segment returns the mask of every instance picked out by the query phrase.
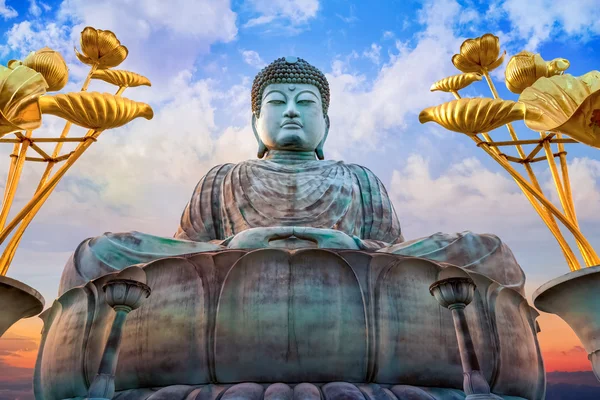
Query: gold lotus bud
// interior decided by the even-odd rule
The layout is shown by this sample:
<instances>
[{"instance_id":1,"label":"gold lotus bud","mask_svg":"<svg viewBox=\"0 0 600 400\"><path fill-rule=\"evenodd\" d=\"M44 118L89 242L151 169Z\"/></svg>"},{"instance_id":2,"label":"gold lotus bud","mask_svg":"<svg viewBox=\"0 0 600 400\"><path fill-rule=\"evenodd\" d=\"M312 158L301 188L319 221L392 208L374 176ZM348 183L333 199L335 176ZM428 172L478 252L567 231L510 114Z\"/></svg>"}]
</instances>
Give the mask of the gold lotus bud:
<instances>
[{"instance_id":1,"label":"gold lotus bud","mask_svg":"<svg viewBox=\"0 0 600 400\"><path fill-rule=\"evenodd\" d=\"M430 91L434 91L438 90L446 92L455 92L466 87L472 83L476 81L482 81L482 76L478 73L466 73L452 76L445 78L436 82L431 86Z\"/></svg>"},{"instance_id":2,"label":"gold lotus bud","mask_svg":"<svg viewBox=\"0 0 600 400\"><path fill-rule=\"evenodd\" d=\"M483 98L463 98L425 109L419 114L419 121L422 123L434 121L449 130L466 134L472 135L493 130L512 121L523 119L525 110L524 105L511 101L507 101L499 99Z\"/></svg>"},{"instance_id":3,"label":"gold lotus bud","mask_svg":"<svg viewBox=\"0 0 600 400\"><path fill-rule=\"evenodd\" d=\"M538 131L560 132L568 135L579 142L595 147L600 148L600 72L593 71L580 77L575 77L569 74L538 79L531 87L525 89L519 97L519 102L525 105L526 110L525 117L525 124L531 129Z\"/></svg>"},{"instance_id":4,"label":"gold lotus bud","mask_svg":"<svg viewBox=\"0 0 600 400\"><path fill-rule=\"evenodd\" d=\"M87 27L82 31L80 41L82 54L75 49L76 55L80 61L88 65L96 65L98 69L103 69L116 67L125 60L128 54L128 49L122 45L113 32L106 30L101 30L90 27Z\"/></svg>"},{"instance_id":5,"label":"gold lotus bud","mask_svg":"<svg viewBox=\"0 0 600 400\"><path fill-rule=\"evenodd\" d=\"M38 101L39 97L45 93L47 84L41 74L25 66L17 65L12 69L0 66L0 137L8 133L20 130L32 130L38 128L41 124L41 113Z\"/></svg>"},{"instance_id":6,"label":"gold lotus bud","mask_svg":"<svg viewBox=\"0 0 600 400\"><path fill-rule=\"evenodd\" d=\"M77 125L90 129L104 130L118 127L126 124L137 117L143 117L147 119L153 119L153 110L149 105L144 103L133 101L129 99L105 93L91 92L75 92L77 93L60 94L52 96L42 96L39 100L42 113L55 115L65 119Z\"/></svg>"},{"instance_id":7,"label":"gold lotus bud","mask_svg":"<svg viewBox=\"0 0 600 400\"><path fill-rule=\"evenodd\" d=\"M92 76L93 79L99 79L114 85L121 87L134 87L143 85L147 86L151 86L151 82L147 78L143 76L129 71L121 70L110 70L104 69L95 71Z\"/></svg>"},{"instance_id":8,"label":"gold lotus bud","mask_svg":"<svg viewBox=\"0 0 600 400\"><path fill-rule=\"evenodd\" d=\"M66 84L68 80L68 68L61 54L47 47L40 50L30 53L25 59L22 64L40 73L46 81L48 85L48 91L57 91L62 89Z\"/></svg>"},{"instance_id":9,"label":"gold lotus bud","mask_svg":"<svg viewBox=\"0 0 600 400\"><path fill-rule=\"evenodd\" d=\"M460 50L460 54L455 54L452 58L452 62L456 68L465 73L472 72L482 73L490 71L496 68L502 64L506 51L499 57L500 50L499 37L488 33L480 37L473 39L468 39L461 44Z\"/></svg>"},{"instance_id":10,"label":"gold lotus bud","mask_svg":"<svg viewBox=\"0 0 600 400\"><path fill-rule=\"evenodd\" d=\"M539 54L535 54L527 51L523 51L510 58L505 71L505 80L507 88L512 92L518 94L522 93L524 89L530 86L541 77L548 77L559 74L566 70L570 65L568 60L559 58L546 62Z\"/></svg>"}]
</instances>

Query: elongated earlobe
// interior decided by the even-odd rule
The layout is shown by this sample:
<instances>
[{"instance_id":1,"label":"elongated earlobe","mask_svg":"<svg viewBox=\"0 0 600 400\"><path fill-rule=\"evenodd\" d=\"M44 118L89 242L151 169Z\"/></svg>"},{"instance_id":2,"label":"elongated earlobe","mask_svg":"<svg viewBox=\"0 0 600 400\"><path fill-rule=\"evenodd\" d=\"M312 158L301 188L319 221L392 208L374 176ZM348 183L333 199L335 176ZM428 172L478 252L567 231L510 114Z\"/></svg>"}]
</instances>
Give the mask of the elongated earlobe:
<instances>
[{"instance_id":1,"label":"elongated earlobe","mask_svg":"<svg viewBox=\"0 0 600 400\"><path fill-rule=\"evenodd\" d=\"M261 159L264 157L268 150L260 138L257 131L256 126L257 119L256 114L253 113L252 120L252 126L253 132L257 141L258 145L257 158Z\"/></svg>"},{"instance_id":2,"label":"elongated earlobe","mask_svg":"<svg viewBox=\"0 0 600 400\"><path fill-rule=\"evenodd\" d=\"M323 147L324 149L324 144L327 138L330 124L329 117L325 116L326 123L326 127L324 136L323 138L315 150L316 155L319 160L324 160L324 152Z\"/></svg>"}]
</instances>

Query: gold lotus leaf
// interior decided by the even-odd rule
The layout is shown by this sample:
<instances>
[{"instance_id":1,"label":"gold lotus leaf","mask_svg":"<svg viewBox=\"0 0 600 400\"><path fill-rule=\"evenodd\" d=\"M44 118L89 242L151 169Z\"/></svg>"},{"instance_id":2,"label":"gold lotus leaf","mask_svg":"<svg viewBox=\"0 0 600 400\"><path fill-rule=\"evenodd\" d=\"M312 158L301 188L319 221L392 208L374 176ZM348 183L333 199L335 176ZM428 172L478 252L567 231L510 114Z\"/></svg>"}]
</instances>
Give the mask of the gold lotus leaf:
<instances>
[{"instance_id":1,"label":"gold lotus leaf","mask_svg":"<svg viewBox=\"0 0 600 400\"><path fill-rule=\"evenodd\" d=\"M98 70L93 73L92 78L99 79L114 85L121 87L134 87L143 85L147 86L151 86L149 79L143 76L129 71L121 70L110 70L104 69L102 70Z\"/></svg>"},{"instance_id":2,"label":"gold lotus leaf","mask_svg":"<svg viewBox=\"0 0 600 400\"><path fill-rule=\"evenodd\" d=\"M41 112L38 102L38 98L46 92L47 84L41 74L25 66L17 65L12 69L0 66L0 136L19 130L32 130L38 128L41 124Z\"/></svg>"},{"instance_id":3,"label":"gold lotus leaf","mask_svg":"<svg viewBox=\"0 0 600 400\"><path fill-rule=\"evenodd\" d=\"M424 123L434 121L449 130L462 133L469 135L475 135L483 132L487 132L513 121L523 119L525 109L523 105L512 101L507 101L499 99L483 98L463 98L425 109L419 115L419 122Z\"/></svg>"},{"instance_id":4,"label":"gold lotus leaf","mask_svg":"<svg viewBox=\"0 0 600 400\"><path fill-rule=\"evenodd\" d=\"M482 81L482 76L478 73L465 73L447 77L436 82L431 86L430 91L438 91L436 90L447 92L457 91L466 87L472 83L476 81Z\"/></svg>"},{"instance_id":5,"label":"gold lotus leaf","mask_svg":"<svg viewBox=\"0 0 600 400\"><path fill-rule=\"evenodd\" d=\"M510 58L505 71L505 80L507 88L513 93L520 94L525 89L530 86L541 77L548 77L559 74L566 70L570 65L569 61L565 59L559 58L546 62L539 54L535 54L527 51L523 51Z\"/></svg>"},{"instance_id":6,"label":"gold lotus leaf","mask_svg":"<svg viewBox=\"0 0 600 400\"><path fill-rule=\"evenodd\" d=\"M23 60L22 64L42 74L48 85L48 91L57 91L62 89L66 84L68 80L68 68L61 54L47 47L31 53Z\"/></svg>"},{"instance_id":7,"label":"gold lotus leaf","mask_svg":"<svg viewBox=\"0 0 600 400\"><path fill-rule=\"evenodd\" d=\"M473 39L467 39L461 45L459 54L455 54L452 58L452 62L456 68L465 73L473 72L482 73L493 70L502 64L506 51L499 57L500 50L499 37L488 33L480 37Z\"/></svg>"},{"instance_id":8,"label":"gold lotus leaf","mask_svg":"<svg viewBox=\"0 0 600 400\"><path fill-rule=\"evenodd\" d=\"M580 77L575 77L569 74L540 79L531 86L523 91L519 98L519 102L525 105L526 110L525 117L525 124L531 129L539 131L561 132L584 144L600 148L600 72L592 71Z\"/></svg>"},{"instance_id":9,"label":"gold lotus leaf","mask_svg":"<svg viewBox=\"0 0 600 400\"><path fill-rule=\"evenodd\" d=\"M65 119L73 123L89 129L105 130L118 127L126 124L137 117L143 117L147 119L152 119L153 115L153 109L147 104L139 102L106 93L92 92L75 92L77 93L60 94L52 96L42 96L39 101L41 107L42 113L55 115Z\"/></svg>"},{"instance_id":10,"label":"gold lotus leaf","mask_svg":"<svg viewBox=\"0 0 600 400\"><path fill-rule=\"evenodd\" d=\"M124 61L128 54L128 49L120 43L116 36L112 31L95 29L91 27L86 27L81 34L80 42L82 52L80 53L75 49L76 55L81 62L88 65L96 65L98 69L114 68Z\"/></svg>"}]
</instances>

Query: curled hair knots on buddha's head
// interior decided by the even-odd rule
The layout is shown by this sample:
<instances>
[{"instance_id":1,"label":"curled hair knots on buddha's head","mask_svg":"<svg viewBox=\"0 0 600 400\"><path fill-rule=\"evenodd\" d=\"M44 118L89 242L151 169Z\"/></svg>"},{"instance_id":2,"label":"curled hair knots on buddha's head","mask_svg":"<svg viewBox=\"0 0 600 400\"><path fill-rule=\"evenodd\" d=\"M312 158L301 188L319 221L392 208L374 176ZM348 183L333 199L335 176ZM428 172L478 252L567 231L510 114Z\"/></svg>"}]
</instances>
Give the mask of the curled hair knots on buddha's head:
<instances>
[{"instance_id":1,"label":"curled hair knots on buddha's head","mask_svg":"<svg viewBox=\"0 0 600 400\"><path fill-rule=\"evenodd\" d=\"M323 114L327 115L328 108L330 100L330 93L328 81L321 71L304 60L300 58L292 57L283 57L276 60L261 70L255 78L253 83L251 97L252 110L256 117L260 117L260 110L263 92L266 87L270 84L279 83L302 84L311 84L317 87L320 93L322 100Z\"/></svg>"}]
</instances>

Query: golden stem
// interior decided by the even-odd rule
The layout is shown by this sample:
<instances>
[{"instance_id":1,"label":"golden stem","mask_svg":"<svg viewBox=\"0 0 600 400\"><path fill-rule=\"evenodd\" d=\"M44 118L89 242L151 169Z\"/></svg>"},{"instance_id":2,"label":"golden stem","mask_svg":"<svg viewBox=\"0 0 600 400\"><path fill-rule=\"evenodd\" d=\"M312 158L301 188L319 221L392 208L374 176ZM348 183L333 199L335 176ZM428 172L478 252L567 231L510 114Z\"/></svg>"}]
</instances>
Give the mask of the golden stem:
<instances>
[{"instance_id":1,"label":"golden stem","mask_svg":"<svg viewBox=\"0 0 600 400\"><path fill-rule=\"evenodd\" d=\"M91 68L82 86L81 91L87 91L87 89L91 80L93 74L97 69L98 65L97 64L93 64Z\"/></svg>"},{"instance_id":2,"label":"golden stem","mask_svg":"<svg viewBox=\"0 0 600 400\"><path fill-rule=\"evenodd\" d=\"M514 180L525 196L529 201L542 220L546 225L557 241L562 251L570 270L573 271L581 268L577 259L577 258L561 233L555 220L548 210L542 207L517 179ZM502 159L503 155L497 147L485 145L486 149L493 153L498 157ZM510 175L516 174L521 175L506 161L506 165L502 165L505 169L514 171ZM491 139L488 133L482 133L487 142L491 142ZM455 91L450 92L459 100L462 97ZM478 144L482 142L481 140L476 137L471 136L472 139Z\"/></svg>"},{"instance_id":3,"label":"golden stem","mask_svg":"<svg viewBox=\"0 0 600 400\"><path fill-rule=\"evenodd\" d=\"M30 130L26 132L25 140L21 141L19 153L16 160L15 167L12 174L10 182L7 181L8 191L5 195L4 200L0 214L0 228L4 227L14 199L24 164L26 160L26 153L31 142L27 139L31 137L32 131Z\"/></svg>"},{"instance_id":4,"label":"golden stem","mask_svg":"<svg viewBox=\"0 0 600 400\"><path fill-rule=\"evenodd\" d=\"M545 207L572 233L575 238L586 250L589 254L592 265L600 264L600 259L588 241L571 221L556 208L551 202L546 199L544 195L537 190L528 182L502 158L492 151L482 140L475 139L482 144L482 148L503 167L508 171L511 176Z\"/></svg>"},{"instance_id":5,"label":"golden stem","mask_svg":"<svg viewBox=\"0 0 600 400\"><path fill-rule=\"evenodd\" d=\"M20 145L21 141L19 141L14 144L13 150L10 156L10 164L6 182L3 200L3 205L7 205L7 198L14 173L16 167L18 152Z\"/></svg>"},{"instance_id":6,"label":"golden stem","mask_svg":"<svg viewBox=\"0 0 600 400\"><path fill-rule=\"evenodd\" d=\"M4 251L0 257L0 270L0 275L5 274L15 255L23 235L27 227L48 198L58 183L58 179L56 181L43 197L41 197L37 203L25 217L24 217ZM47 173L46 176L42 178L43 182L41 181L36 193L40 191L47 178ZM120 96L127 87L120 87L114 95ZM84 137L89 137L95 134L95 130L89 130ZM94 140L88 139L80 143L73 154L78 150L81 145L87 142L91 142ZM54 158L58 155L53 153ZM69 162L71 157L66 160Z\"/></svg>"},{"instance_id":7,"label":"golden stem","mask_svg":"<svg viewBox=\"0 0 600 400\"><path fill-rule=\"evenodd\" d=\"M558 147L559 159L561 167L562 179L565 195L573 217L573 222L578 226L578 222L575 210L572 194L569 175L568 168L568 164L566 158L566 153L563 141L558 141ZM556 136L558 140L562 140L562 134L557 132Z\"/></svg>"}]
</instances>

